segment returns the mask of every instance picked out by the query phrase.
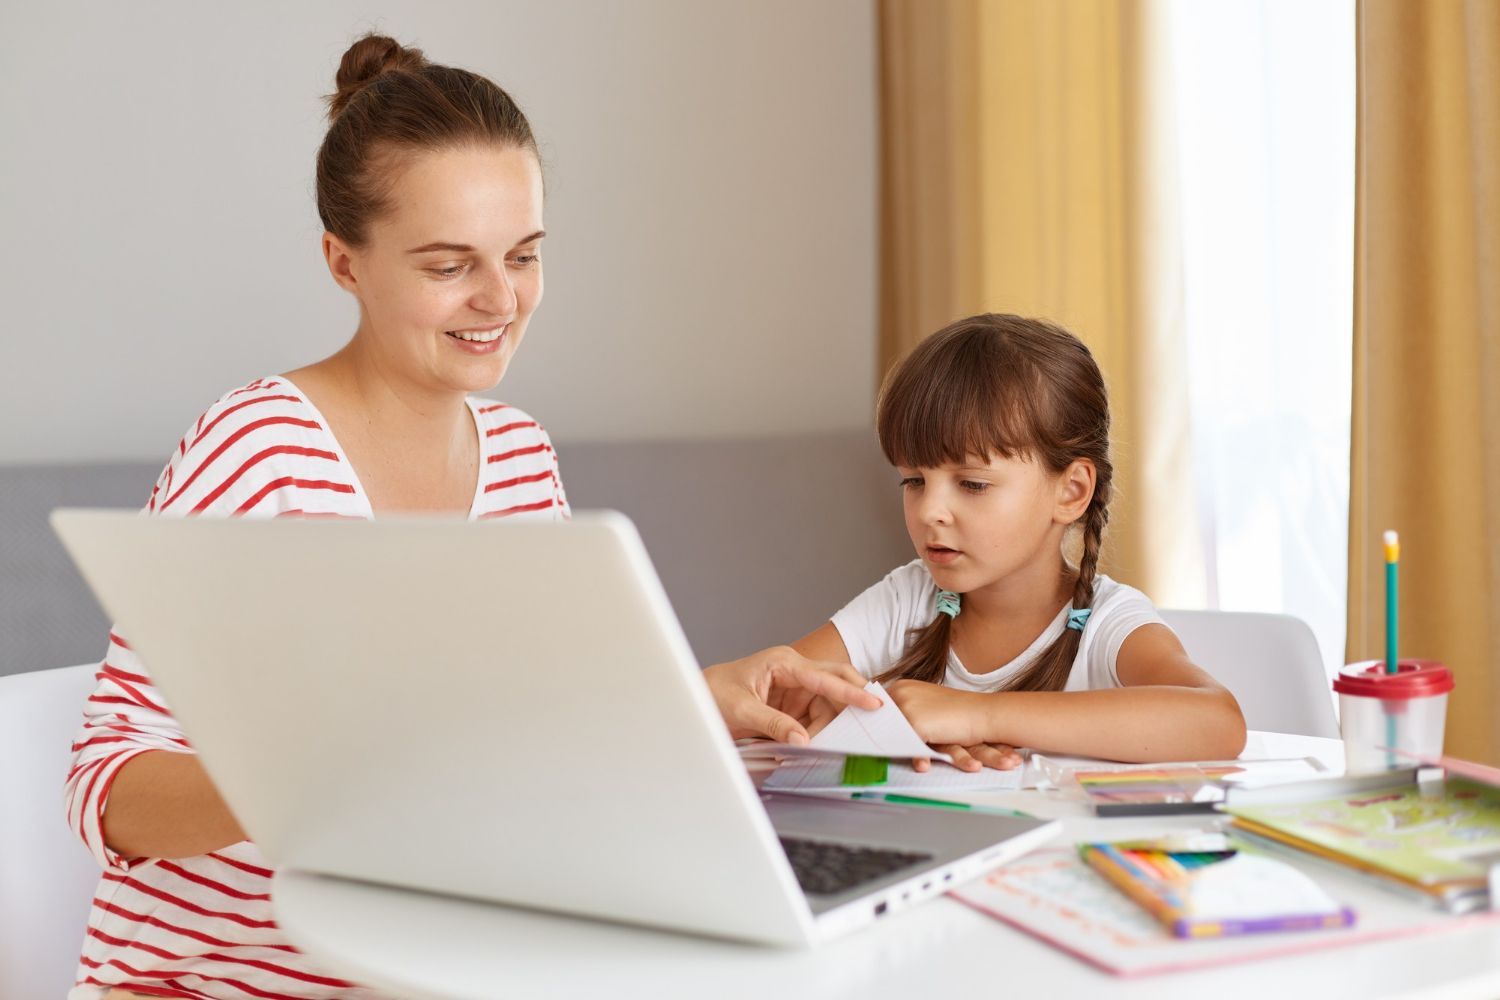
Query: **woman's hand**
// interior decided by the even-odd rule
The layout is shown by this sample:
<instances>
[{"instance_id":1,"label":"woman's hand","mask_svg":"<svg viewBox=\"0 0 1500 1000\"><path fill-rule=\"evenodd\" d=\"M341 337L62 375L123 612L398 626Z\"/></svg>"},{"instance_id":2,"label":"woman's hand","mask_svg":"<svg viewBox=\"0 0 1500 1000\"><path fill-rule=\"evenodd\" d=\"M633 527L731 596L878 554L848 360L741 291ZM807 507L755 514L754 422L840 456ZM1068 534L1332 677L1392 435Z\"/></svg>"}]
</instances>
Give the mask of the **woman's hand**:
<instances>
[{"instance_id":1,"label":"woman's hand","mask_svg":"<svg viewBox=\"0 0 1500 1000\"><path fill-rule=\"evenodd\" d=\"M847 703L871 710L880 706L880 699L863 689L867 681L848 663L811 661L788 646L767 649L742 659L708 667L703 675L733 738L767 736L782 743L805 744L810 738L807 726L823 727Z\"/></svg>"},{"instance_id":2,"label":"woman's hand","mask_svg":"<svg viewBox=\"0 0 1500 1000\"><path fill-rule=\"evenodd\" d=\"M984 739L984 699L994 695L957 690L937 684L910 680L898 680L887 686L887 691L920 736L937 750L952 756L954 765L965 771L978 771L984 766L1005 770L1021 765L1021 758L1014 748L1004 744L990 742ZM930 769L930 760L914 759L914 768L920 772Z\"/></svg>"}]
</instances>

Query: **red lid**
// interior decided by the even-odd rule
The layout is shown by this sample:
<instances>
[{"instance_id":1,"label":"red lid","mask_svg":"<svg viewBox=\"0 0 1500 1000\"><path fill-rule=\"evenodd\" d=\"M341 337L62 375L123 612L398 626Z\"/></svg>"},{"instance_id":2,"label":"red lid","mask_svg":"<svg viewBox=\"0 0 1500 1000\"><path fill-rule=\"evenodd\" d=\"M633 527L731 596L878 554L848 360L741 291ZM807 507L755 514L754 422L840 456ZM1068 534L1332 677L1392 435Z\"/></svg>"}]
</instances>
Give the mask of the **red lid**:
<instances>
[{"instance_id":1,"label":"red lid","mask_svg":"<svg viewBox=\"0 0 1500 1000\"><path fill-rule=\"evenodd\" d=\"M1383 699L1409 699L1441 695L1453 690L1455 684L1450 670L1442 663L1434 660L1400 659L1396 674L1386 673L1384 660L1363 661L1345 666L1333 682L1333 690L1339 693Z\"/></svg>"}]
</instances>

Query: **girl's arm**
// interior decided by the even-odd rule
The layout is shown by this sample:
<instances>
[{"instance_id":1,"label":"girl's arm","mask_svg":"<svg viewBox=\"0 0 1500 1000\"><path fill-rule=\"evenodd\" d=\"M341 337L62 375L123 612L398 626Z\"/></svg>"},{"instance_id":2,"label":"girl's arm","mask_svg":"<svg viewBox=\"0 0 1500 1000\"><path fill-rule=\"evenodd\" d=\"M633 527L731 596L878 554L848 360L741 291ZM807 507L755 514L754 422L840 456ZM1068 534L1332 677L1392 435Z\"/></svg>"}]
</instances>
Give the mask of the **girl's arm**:
<instances>
[{"instance_id":1,"label":"girl's arm","mask_svg":"<svg viewBox=\"0 0 1500 1000\"><path fill-rule=\"evenodd\" d=\"M1130 762L1148 762L1234 759L1245 748L1246 726L1234 696L1189 660L1179 640L1166 626L1155 624L1138 628L1124 640L1115 665L1122 688L1085 691L975 693L908 681L896 682L887 689L924 739L933 744L1002 743L1052 752Z\"/></svg>"}]
</instances>

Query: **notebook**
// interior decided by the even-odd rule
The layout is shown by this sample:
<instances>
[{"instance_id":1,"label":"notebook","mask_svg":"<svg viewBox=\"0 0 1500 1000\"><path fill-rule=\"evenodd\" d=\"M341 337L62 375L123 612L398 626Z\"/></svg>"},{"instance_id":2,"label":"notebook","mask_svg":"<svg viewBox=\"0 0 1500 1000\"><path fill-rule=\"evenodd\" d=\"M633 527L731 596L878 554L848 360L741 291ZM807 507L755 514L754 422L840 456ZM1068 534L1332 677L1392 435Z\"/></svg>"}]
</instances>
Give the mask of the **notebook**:
<instances>
[{"instance_id":1,"label":"notebook","mask_svg":"<svg viewBox=\"0 0 1500 1000\"><path fill-rule=\"evenodd\" d=\"M1303 855L1288 862L1316 878L1331 896L1358 913L1358 924L1309 933L1266 933L1181 939L1082 860L1075 848L1059 846L1041 849L949 894L955 899L1108 974L1125 977L1166 974L1293 955L1354 944L1442 933L1500 920L1500 911L1483 911L1461 916L1446 915L1411 903L1344 870L1316 870Z\"/></svg>"},{"instance_id":2,"label":"notebook","mask_svg":"<svg viewBox=\"0 0 1500 1000\"><path fill-rule=\"evenodd\" d=\"M1227 809L1242 831L1366 872L1410 891L1451 912L1465 912L1487 905L1489 872L1500 860L1500 788L1463 777L1449 777L1446 781L1425 786L1409 780L1383 787L1366 787L1303 801L1249 805L1231 803Z\"/></svg>"}]
</instances>

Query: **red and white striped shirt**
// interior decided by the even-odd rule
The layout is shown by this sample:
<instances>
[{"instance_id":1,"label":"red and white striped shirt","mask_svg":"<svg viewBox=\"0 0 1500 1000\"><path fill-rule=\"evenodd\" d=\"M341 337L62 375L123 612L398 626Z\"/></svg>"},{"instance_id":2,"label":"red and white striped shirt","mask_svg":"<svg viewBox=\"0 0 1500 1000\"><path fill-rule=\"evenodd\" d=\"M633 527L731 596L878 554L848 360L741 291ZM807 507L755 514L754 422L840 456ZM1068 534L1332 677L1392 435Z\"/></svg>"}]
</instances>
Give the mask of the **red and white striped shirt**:
<instances>
[{"instance_id":1,"label":"red and white striped shirt","mask_svg":"<svg viewBox=\"0 0 1500 1000\"><path fill-rule=\"evenodd\" d=\"M253 844L245 841L198 857L175 860L121 857L103 842L102 820L111 784L120 767L133 756L152 750L192 753L190 746L126 640L112 631L96 690L87 702L65 790L69 822L105 869L95 896L71 1000L96 1000L115 986L155 996L198 998L349 998L377 996L328 974L286 942L274 921L269 895L272 871ZM372 508L353 468L316 407L288 380L278 376L260 379L225 395L200 417L180 443L152 491L146 512L166 516L311 516L372 517ZM504 404L470 399L483 459L469 517L567 518L570 514L551 442L542 427L522 411Z\"/></svg>"}]
</instances>

